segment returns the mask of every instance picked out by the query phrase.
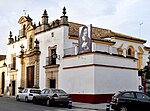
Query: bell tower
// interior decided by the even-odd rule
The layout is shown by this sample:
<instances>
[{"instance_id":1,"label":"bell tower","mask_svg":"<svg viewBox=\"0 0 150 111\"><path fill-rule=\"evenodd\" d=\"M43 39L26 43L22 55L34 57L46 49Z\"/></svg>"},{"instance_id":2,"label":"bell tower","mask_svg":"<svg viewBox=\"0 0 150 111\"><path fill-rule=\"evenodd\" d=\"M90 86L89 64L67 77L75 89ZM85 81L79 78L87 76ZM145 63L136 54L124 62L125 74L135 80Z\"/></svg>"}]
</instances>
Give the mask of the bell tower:
<instances>
[{"instance_id":1,"label":"bell tower","mask_svg":"<svg viewBox=\"0 0 150 111\"><path fill-rule=\"evenodd\" d=\"M32 19L28 16L30 15L26 16L22 16L19 20L18 22L21 26L21 30L19 30L19 38L21 39L27 37L27 34L26 29L28 25L32 25Z\"/></svg>"}]
</instances>

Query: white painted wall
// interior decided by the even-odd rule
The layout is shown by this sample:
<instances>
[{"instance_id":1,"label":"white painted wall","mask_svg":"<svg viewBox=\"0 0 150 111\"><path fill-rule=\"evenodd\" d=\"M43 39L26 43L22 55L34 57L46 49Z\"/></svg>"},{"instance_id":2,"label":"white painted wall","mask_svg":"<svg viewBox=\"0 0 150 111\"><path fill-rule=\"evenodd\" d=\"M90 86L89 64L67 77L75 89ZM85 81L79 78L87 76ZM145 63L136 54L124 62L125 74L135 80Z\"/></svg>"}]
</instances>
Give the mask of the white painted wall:
<instances>
[{"instance_id":1,"label":"white painted wall","mask_svg":"<svg viewBox=\"0 0 150 111\"><path fill-rule=\"evenodd\" d=\"M40 88L44 88L45 86L46 81L45 83L46 78L45 78L46 76L45 71L46 70L42 67L46 65L46 57L48 57L48 47L52 47L56 45L57 45L57 49L56 52L60 57L60 61L58 58L56 62L56 63L61 65L62 58L63 56L64 38L63 39L64 35L64 30L65 30L64 28L66 27L58 27L60 28L56 28L51 30L44 33L39 34L35 36L39 42L40 52L41 50L40 59L40 71L39 75L40 73L39 79L40 77L39 84ZM54 33L54 37L51 37L51 33L53 32ZM60 69L59 71L61 72ZM58 83L59 85L59 80ZM60 67L61 69L61 66Z\"/></svg>"},{"instance_id":2,"label":"white painted wall","mask_svg":"<svg viewBox=\"0 0 150 111\"><path fill-rule=\"evenodd\" d=\"M118 47L122 44L123 44L123 47L121 47L125 50L128 46L132 45L134 47L135 51L135 55L136 59L137 57L138 48L141 47L142 48L144 52L143 57L143 62L142 64L143 68L146 64L146 63L148 56L148 52L144 50L144 44L141 44L127 41L119 40L113 40L117 43L113 46Z\"/></svg>"},{"instance_id":3,"label":"white painted wall","mask_svg":"<svg viewBox=\"0 0 150 111\"><path fill-rule=\"evenodd\" d=\"M17 75L16 81L16 85L17 91L18 93L18 87L20 87L21 73L21 65L20 58L17 57L20 53L21 49L20 47L23 43L24 47L24 50L28 49L27 48L27 41L25 38L24 40L20 40L20 41L13 44L8 45L7 50L7 59L5 60L7 60L6 64L7 62L8 74L10 77L10 67L9 69L8 64L12 64L12 59L11 55L14 54L16 54L16 65L17 72L15 73L17 73L16 77ZM7 80L10 81L10 78ZM9 84L8 82L7 86Z\"/></svg>"},{"instance_id":4,"label":"white painted wall","mask_svg":"<svg viewBox=\"0 0 150 111\"><path fill-rule=\"evenodd\" d=\"M110 94L114 93L118 91L127 90L138 90L138 85L140 85L140 80L139 78L136 70L123 69L119 69L102 67L95 67L95 94Z\"/></svg>"},{"instance_id":5,"label":"white painted wall","mask_svg":"<svg viewBox=\"0 0 150 111\"><path fill-rule=\"evenodd\" d=\"M97 53L97 54L94 55L94 63L97 64L107 65L116 66L124 67L137 68L137 64L136 61L133 60L133 59L122 57L110 55Z\"/></svg>"},{"instance_id":6,"label":"white painted wall","mask_svg":"<svg viewBox=\"0 0 150 111\"><path fill-rule=\"evenodd\" d=\"M66 58L64 59L63 63L63 67L67 67L78 66L92 64L94 63L94 59L93 56L95 55L91 54L86 54L88 55L79 55L74 57Z\"/></svg>"},{"instance_id":7,"label":"white painted wall","mask_svg":"<svg viewBox=\"0 0 150 111\"><path fill-rule=\"evenodd\" d=\"M129 69L123 69L118 67L132 68L136 68L136 62L135 62L131 59L109 55L103 54L90 54L88 55L78 56L67 58L65 58L63 64L64 68L78 66L93 64L105 65L112 66L119 66L116 68L109 67L95 66L86 67L76 68L64 69L63 72L64 76L62 76L61 81L62 84L61 87L66 90L70 93L73 93L78 94L84 92L81 90L87 90L86 94L87 93L96 94L107 94L111 93L111 94L119 90L137 90L138 86L139 84L140 86L140 78L138 77L137 70ZM91 78L91 80L89 83L89 79L87 78ZM82 80L82 84L78 85L79 82L80 84ZM67 82L72 81L69 83ZM74 85L77 84L77 86ZM85 87L88 86L90 87Z\"/></svg>"},{"instance_id":8,"label":"white painted wall","mask_svg":"<svg viewBox=\"0 0 150 111\"><path fill-rule=\"evenodd\" d=\"M60 87L66 91L70 94L94 94L94 67L92 66L90 67L75 68L71 69L66 69L63 71L63 75L61 79L61 83Z\"/></svg>"},{"instance_id":9,"label":"white painted wall","mask_svg":"<svg viewBox=\"0 0 150 111\"><path fill-rule=\"evenodd\" d=\"M0 89L1 87L0 91L2 90L2 74L4 71L5 77L5 91L6 89L6 88L9 84L9 77L7 73L8 73L7 68L8 67L3 67L4 61L6 64L6 61L5 60L1 60L0 63ZM0 92L0 93L1 93L2 92Z\"/></svg>"}]
</instances>

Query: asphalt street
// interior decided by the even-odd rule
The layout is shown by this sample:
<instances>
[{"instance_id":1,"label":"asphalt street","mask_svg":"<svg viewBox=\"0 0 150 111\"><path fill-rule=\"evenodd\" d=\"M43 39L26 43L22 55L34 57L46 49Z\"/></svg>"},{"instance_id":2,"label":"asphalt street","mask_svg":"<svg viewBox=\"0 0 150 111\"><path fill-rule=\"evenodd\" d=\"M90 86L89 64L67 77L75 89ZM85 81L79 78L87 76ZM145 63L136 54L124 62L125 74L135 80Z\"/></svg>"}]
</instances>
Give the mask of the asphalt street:
<instances>
[{"instance_id":1,"label":"asphalt street","mask_svg":"<svg viewBox=\"0 0 150 111\"><path fill-rule=\"evenodd\" d=\"M74 108L74 107L71 109L65 108L61 106L50 107L43 105L38 105L30 103L23 102L19 102L15 100L15 98L4 97L0 97L0 111L97 111L95 110L84 109Z\"/></svg>"}]
</instances>

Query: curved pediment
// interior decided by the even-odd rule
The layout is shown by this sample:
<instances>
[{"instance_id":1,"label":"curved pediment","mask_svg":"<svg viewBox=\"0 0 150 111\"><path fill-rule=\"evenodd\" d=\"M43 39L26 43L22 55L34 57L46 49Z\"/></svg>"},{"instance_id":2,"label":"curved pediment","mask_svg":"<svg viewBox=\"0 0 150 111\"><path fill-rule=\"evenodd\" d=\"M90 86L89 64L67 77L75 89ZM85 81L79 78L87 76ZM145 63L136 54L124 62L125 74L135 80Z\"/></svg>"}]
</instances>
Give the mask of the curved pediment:
<instances>
[{"instance_id":1,"label":"curved pediment","mask_svg":"<svg viewBox=\"0 0 150 111\"><path fill-rule=\"evenodd\" d=\"M21 24L26 21L27 21L27 17L26 16L22 16L19 20L18 23Z\"/></svg>"},{"instance_id":2,"label":"curved pediment","mask_svg":"<svg viewBox=\"0 0 150 111\"><path fill-rule=\"evenodd\" d=\"M28 25L26 29L27 32L33 30L34 30L34 29L33 25Z\"/></svg>"},{"instance_id":3,"label":"curved pediment","mask_svg":"<svg viewBox=\"0 0 150 111\"><path fill-rule=\"evenodd\" d=\"M18 23L21 24L27 21L31 22L32 20L29 16L29 15L26 17L27 16L23 16L19 19Z\"/></svg>"}]
</instances>

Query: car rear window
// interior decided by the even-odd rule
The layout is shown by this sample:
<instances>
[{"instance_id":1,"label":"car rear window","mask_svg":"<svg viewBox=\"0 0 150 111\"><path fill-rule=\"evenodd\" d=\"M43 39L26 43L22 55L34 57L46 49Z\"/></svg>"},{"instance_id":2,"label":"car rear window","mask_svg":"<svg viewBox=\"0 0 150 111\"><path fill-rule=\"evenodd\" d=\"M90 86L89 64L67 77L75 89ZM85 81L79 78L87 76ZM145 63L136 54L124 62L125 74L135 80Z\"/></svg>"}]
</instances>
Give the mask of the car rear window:
<instances>
[{"instance_id":1,"label":"car rear window","mask_svg":"<svg viewBox=\"0 0 150 111\"><path fill-rule=\"evenodd\" d=\"M114 94L114 97L116 97L121 93L119 92L118 92Z\"/></svg>"},{"instance_id":2,"label":"car rear window","mask_svg":"<svg viewBox=\"0 0 150 111\"><path fill-rule=\"evenodd\" d=\"M53 91L52 89L53 93L66 94L68 94L66 92L60 89L53 89Z\"/></svg>"},{"instance_id":3,"label":"car rear window","mask_svg":"<svg viewBox=\"0 0 150 111\"><path fill-rule=\"evenodd\" d=\"M41 90L30 90L30 93L37 93L37 94L41 92Z\"/></svg>"}]
</instances>

